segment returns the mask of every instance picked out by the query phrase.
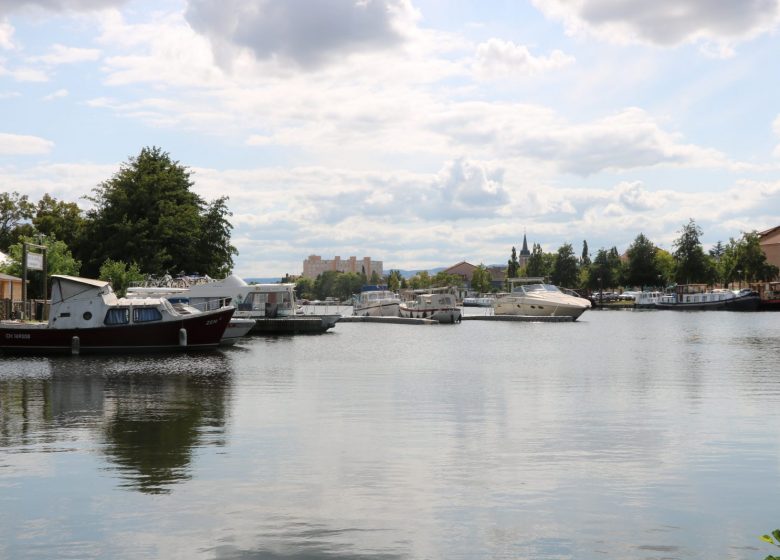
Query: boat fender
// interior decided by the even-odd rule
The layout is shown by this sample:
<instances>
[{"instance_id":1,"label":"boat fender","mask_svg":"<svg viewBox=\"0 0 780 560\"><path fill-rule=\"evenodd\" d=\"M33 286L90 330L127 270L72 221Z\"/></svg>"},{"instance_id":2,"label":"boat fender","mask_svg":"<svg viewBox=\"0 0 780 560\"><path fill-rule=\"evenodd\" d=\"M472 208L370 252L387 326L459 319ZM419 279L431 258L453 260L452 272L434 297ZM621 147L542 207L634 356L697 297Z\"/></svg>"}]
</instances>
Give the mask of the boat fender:
<instances>
[{"instance_id":1,"label":"boat fender","mask_svg":"<svg viewBox=\"0 0 780 560\"><path fill-rule=\"evenodd\" d=\"M80 340L78 336L73 336L71 340L71 354L75 356L75 355L79 355L80 351Z\"/></svg>"},{"instance_id":2,"label":"boat fender","mask_svg":"<svg viewBox=\"0 0 780 560\"><path fill-rule=\"evenodd\" d=\"M187 332L186 328L182 328L180 329L179 330L179 346L186 347L187 345Z\"/></svg>"}]
</instances>

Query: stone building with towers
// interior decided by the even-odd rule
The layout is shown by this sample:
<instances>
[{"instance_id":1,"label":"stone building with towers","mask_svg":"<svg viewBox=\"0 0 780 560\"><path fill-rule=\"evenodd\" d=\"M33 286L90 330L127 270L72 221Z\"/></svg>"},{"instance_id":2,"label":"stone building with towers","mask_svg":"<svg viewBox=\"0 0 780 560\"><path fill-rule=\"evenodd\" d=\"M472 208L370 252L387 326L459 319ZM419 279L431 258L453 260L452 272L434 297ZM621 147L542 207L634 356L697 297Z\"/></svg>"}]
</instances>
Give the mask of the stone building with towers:
<instances>
[{"instance_id":1,"label":"stone building with towers","mask_svg":"<svg viewBox=\"0 0 780 560\"><path fill-rule=\"evenodd\" d=\"M359 274L364 272L369 279L375 271L379 277L383 277L383 262L374 260L369 257L364 257L361 259L352 256L347 259L342 259L338 255L333 259L322 259L322 257L317 255L311 255L303 261L303 271L302 276L308 278L315 279L322 273L327 271L350 272Z\"/></svg>"}]
</instances>

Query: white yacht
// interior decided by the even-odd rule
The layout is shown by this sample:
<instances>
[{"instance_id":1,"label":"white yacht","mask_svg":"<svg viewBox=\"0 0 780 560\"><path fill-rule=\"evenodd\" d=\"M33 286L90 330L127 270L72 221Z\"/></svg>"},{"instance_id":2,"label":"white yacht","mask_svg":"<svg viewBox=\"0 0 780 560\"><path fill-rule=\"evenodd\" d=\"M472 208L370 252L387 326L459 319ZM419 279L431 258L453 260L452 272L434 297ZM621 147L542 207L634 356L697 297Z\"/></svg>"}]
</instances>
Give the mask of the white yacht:
<instances>
[{"instance_id":1,"label":"white yacht","mask_svg":"<svg viewBox=\"0 0 780 560\"><path fill-rule=\"evenodd\" d=\"M494 305L494 315L547 316L570 316L575 320L585 311L591 307L590 300L566 293L556 286L545 283L543 278L521 278L508 280L513 285L510 293L498 298Z\"/></svg>"},{"instance_id":2,"label":"white yacht","mask_svg":"<svg viewBox=\"0 0 780 560\"><path fill-rule=\"evenodd\" d=\"M353 306L353 314L356 316L382 316L399 317L401 300L397 294L387 289L387 287L382 285L368 285L363 287L360 293L355 300Z\"/></svg>"},{"instance_id":3,"label":"white yacht","mask_svg":"<svg viewBox=\"0 0 780 560\"><path fill-rule=\"evenodd\" d=\"M295 285L291 283L273 284L248 284L237 275L231 275L224 279L218 280L211 279L193 284L171 297L185 299L188 304L201 309L209 309L220 304L220 300L229 300L236 308L234 317L254 320L255 324L250 332L257 333L284 334L309 333L322 333L335 326L336 322L341 318L341 314L298 314L294 290Z\"/></svg>"},{"instance_id":4,"label":"white yacht","mask_svg":"<svg viewBox=\"0 0 780 560\"><path fill-rule=\"evenodd\" d=\"M429 319L443 323L455 323L461 321L461 309L457 306L454 294L448 293L421 293L415 295L415 299L400 304L399 309L401 317L410 318L420 318Z\"/></svg>"}]
</instances>

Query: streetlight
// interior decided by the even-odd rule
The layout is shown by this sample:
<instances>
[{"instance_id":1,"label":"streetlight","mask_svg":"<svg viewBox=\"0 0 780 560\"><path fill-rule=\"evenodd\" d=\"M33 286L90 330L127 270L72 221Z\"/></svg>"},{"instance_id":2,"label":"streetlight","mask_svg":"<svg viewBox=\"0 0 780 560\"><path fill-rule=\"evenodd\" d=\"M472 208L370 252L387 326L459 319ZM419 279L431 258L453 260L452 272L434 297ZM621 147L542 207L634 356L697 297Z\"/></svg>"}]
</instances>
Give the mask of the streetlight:
<instances>
[{"instance_id":1,"label":"streetlight","mask_svg":"<svg viewBox=\"0 0 780 560\"><path fill-rule=\"evenodd\" d=\"M739 287L741 290L742 278L742 270L740 269L737 270L738 274L739 283Z\"/></svg>"}]
</instances>

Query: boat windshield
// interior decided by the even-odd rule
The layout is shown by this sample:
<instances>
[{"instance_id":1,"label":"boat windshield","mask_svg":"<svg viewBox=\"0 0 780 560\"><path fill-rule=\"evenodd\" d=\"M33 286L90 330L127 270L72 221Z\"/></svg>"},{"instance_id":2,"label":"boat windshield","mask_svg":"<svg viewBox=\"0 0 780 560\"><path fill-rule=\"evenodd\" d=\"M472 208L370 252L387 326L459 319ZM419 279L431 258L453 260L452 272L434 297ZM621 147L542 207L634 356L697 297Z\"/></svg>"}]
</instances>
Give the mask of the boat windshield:
<instances>
[{"instance_id":1,"label":"boat windshield","mask_svg":"<svg viewBox=\"0 0 780 560\"><path fill-rule=\"evenodd\" d=\"M549 284L528 284L519 286L514 289L515 292L531 293L550 292L561 292L557 286Z\"/></svg>"}]
</instances>

